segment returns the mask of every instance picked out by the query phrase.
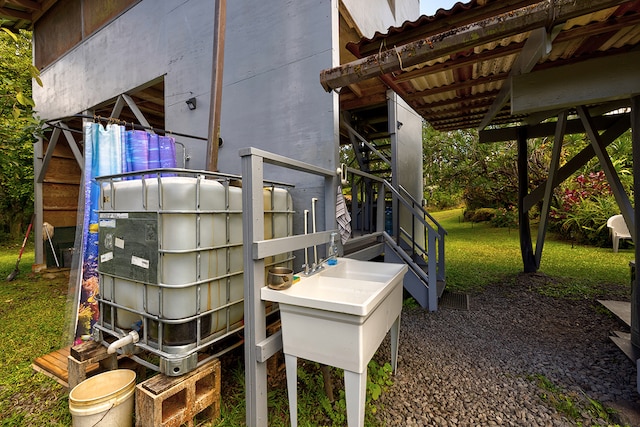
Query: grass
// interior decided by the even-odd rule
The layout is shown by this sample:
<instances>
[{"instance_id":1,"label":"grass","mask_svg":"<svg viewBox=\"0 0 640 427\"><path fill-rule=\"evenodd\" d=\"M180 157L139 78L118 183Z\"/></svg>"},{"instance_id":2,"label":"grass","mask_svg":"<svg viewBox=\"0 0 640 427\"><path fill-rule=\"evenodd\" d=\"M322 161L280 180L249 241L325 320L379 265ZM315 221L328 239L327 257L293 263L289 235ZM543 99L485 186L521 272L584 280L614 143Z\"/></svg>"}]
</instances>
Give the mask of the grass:
<instances>
[{"instance_id":1,"label":"grass","mask_svg":"<svg viewBox=\"0 0 640 427\"><path fill-rule=\"evenodd\" d=\"M432 214L449 233L445 238L446 274L448 289L466 292L479 292L487 285L501 278L513 277L522 271L523 265L520 252L519 231L513 228L496 228L486 223L463 222L463 209L455 209ZM611 247L601 248L578 245L556 239L551 235L547 235L542 254L539 272L555 278L555 284L548 285L542 290L552 296L576 298L585 297L590 298L600 295L604 286L623 287L630 291L630 278L629 261L634 259L634 249L622 249L617 253L613 253ZM533 229L532 234L535 243L537 230Z\"/></svg>"},{"instance_id":2,"label":"grass","mask_svg":"<svg viewBox=\"0 0 640 427\"><path fill-rule=\"evenodd\" d=\"M66 394L62 387L44 375L34 373L31 367L32 360L37 357L60 348L64 318L64 310L68 285L65 279L49 280L41 279L30 274L30 268L34 261L32 243L26 248L19 266L20 273L15 280L7 282L6 278L14 270L20 244L0 246L0 426L28 425L39 426L65 426L71 423Z\"/></svg>"},{"instance_id":3,"label":"grass","mask_svg":"<svg viewBox=\"0 0 640 427\"><path fill-rule=\"evenodd\" d=\"M44 375L32 371L31 364L34 359L62 347L66 295L69 285L65 279L50 280L31 274L30 267L34 261L32 242L28 245L20 265L20 273L14 281L6 283L5 278L13 271L21 242L0 246L0 427L20 425L39 426L62 426L71 424L66 390ZM446 238L447 286L454 291L479 292L492 283L509 281L522 271L518 230L492 227L487 224L474 224L461 221L462 209L434 213L449 234ZM633 249L624 249L614 254L611 249L580 246L554 239L550 235L545 244L540 272L555 278L538 290L554 297L592 298L612 289L629 295L629 262L634 256ZM336 402L328 402L324 394L322 381L317 364L301 363L299 370L299 418L301 426L344 425L345 413L344 393L341 388L342 371L333 370ZM227 384L223 394L221 419L212 425L219 427L233 427L244 424L245 412L242 355L238 357L223 374ZM374 364L370 366L366 426L375 425L376 398L389 384L385 366ZM283 381L269 389L269 424L276 427L288 425L288 404L285 385ZM572 397L559 403L571 404L578 398Z\"/></svg>"}]
</instances>

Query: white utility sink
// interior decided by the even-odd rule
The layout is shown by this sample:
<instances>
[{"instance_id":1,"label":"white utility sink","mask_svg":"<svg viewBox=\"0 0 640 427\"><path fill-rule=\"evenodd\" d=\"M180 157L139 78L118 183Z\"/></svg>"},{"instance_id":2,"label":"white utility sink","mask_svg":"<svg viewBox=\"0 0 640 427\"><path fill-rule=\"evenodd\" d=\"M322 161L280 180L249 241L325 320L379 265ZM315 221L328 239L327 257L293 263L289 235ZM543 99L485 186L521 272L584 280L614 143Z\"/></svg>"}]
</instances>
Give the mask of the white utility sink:
<instances>
[{"instance_id":1,"label":"white utility sink","mask_svg":"<svg viewBox=\"0 0 640 427\"><path fill-rule=\"evenodd\" d=\"M407 265L354 260L346 258L338 258L336 266L326 266L320 271L310 276L299 274L300 280L285 290L274 290L264 286L261 290L261 299L279 303L281 313L283 350L285 357L292 426L297 426L297 357L344 369L348 425L353 427L364 425L364 403L366 389L367 365L389 330L391 330L392 364L394 371L396 367L400 317L403 291L402 281L407 269Z\"/></svg>"},{"instance_id":2,"label":"white utility sink","mask_svg":"<svg viewBox=\"0 0 640 427\"><path fill-rule=\"evenodd\" d=\"M361 261L345 258L339 258L336 266L326 266L318 272L308 277L301 273L297 275L301 279L286 290L275 290L265 287L261 288L261 298L265 300L303 307L361 316L367 316L388 294L397 283L401 281L407 269L407 265L377 262Z\"/></svg>"}]
</instances>

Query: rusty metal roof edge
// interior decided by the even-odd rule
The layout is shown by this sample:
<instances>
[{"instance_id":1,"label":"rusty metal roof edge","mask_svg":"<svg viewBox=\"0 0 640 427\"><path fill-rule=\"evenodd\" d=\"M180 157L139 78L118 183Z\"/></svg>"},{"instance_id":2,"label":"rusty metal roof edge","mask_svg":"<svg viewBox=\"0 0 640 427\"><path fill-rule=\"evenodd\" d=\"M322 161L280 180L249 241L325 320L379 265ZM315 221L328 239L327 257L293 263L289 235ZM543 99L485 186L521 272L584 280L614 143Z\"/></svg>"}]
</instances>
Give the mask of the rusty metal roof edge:
<instances>
[{"instance_id":1,"label":"rusty metal roof edge","mask_svg":"<svg viewBox=\"0 0 640 427\"><path fill-rule=\"evenodd\" d=\"M469 12L473 10L484 11L487 16L503 13L509 10L513 10L536 3L540 3L542 0L472 0L467 2L457 2L448 10L439 8L434 15L422 15L413 21L408 20L402 23L402 25L389 27L385 33L377 31L369 38L363 38L357 42L349 42L346 47L358 57L361 58L370 54L371 49L368 45L375 44L377 48L381 42L398 35L423 28L427 25L442 22L442 25L431 26L432 30L429 32L434 34L442 31L445 29L451 29L487 17L481 14L475 15L470 19L465 19L464 16L469 16ZM455 17L463 18L455 21L450 20ZM386 48L391 48L393 44L389 44ZM408 43L412 39L406 39Z\"/></svg>"},{"instance_id":2,"label":"rusty metal roof edge","mask_svg":"<svg viewBox=\"0 0 640 427\"><path fill-rule=\"evenodd\" d=\"M487 42L490 35L494 39L512 34L519 26L520 32L532 29L537 25L544 25L548 19L544 14L549 14L553 10L553 20L560 22L570 19L580 13L590 13L595 9L599 10L622 4L632 0L588 0L584 4L577 5L570 0L554 0L554 8L550 8L548 0L535 3L526 10L520 8L507 18L500 20L500 16L496 16L451 30L437 35L405 44L392 50L380 52L334 68L323 70L320 74L321 85L328 91L364 79L374 77L394 71L403 63L407 66L411 66L442 54L448 54L455 50L457 42L470 43L465 37L475 29L482 28L487 34L487 39L481 42ZM523 21L518 23L512 22L510 32L503 29L497 34L493 31L489 32L486 28L489 22L493 22L495 29L500 29L505 21ZM435 38L443 49L436 49L430 41ZM455 43L451 40L443 45L443 39L462 39ZM532 19L532 15L537 15L536 19ZM356 75L349 78L345 76L350 75Z\"/></svg>"}]
</instances>

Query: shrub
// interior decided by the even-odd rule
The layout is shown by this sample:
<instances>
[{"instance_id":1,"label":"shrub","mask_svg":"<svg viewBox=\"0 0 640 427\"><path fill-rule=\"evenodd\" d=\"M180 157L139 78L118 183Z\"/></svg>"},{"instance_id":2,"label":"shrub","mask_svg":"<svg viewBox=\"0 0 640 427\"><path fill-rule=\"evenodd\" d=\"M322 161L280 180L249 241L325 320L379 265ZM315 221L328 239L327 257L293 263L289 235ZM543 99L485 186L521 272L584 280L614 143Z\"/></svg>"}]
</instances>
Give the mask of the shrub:
<instances>
[{"instance_id":1,"label":"shrub","mask_svg":"<svg viewBox=\"0 0 640 427\"><path fill-rule=\"evenodd\" d=\"M513 205L511 205L506 208L499 208L495 210L495 213L491 220L491 224L495 227L507 228L514 228L518 226L518 213L517 208Z\"/></svg>"},{"instance_id":2,"label":"shrub","mask_svg":"<svg viewBox=\"0 0 640 427\"><path fill-rule=\"evenodd\" d=\"M580 175L563 190L557 201L558 206L551 209L550 214L550 228L559 233L563 238L581 243L599 246L606 246L609 242L608 230L605 223L609 217L619 213L619 209L603 171L588 174L588 176Z\"/></svg>"},{"instance_id":3,"label":"shrub","mask_svg":"<svg viewBox=\"0 0 640 427\"><path fill-rule=\"evenodd\" d=\"M480 208L478 209L465 211L464 215L465 221L478 222L484 222L491 221L495 215L497 209L491 208Z\"/></svg>"}]
</instances>

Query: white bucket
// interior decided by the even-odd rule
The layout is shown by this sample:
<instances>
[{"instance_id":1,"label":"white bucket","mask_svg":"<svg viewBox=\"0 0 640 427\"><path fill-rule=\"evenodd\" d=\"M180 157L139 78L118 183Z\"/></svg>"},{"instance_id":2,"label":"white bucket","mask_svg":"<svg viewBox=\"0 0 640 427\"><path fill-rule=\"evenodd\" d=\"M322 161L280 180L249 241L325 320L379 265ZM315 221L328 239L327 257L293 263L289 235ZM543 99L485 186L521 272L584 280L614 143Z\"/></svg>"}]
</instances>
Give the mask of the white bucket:
<instances>
[{"instance_id":1,"label":"white bucket","mask_svg":"<svg viewBox=\"0 0 640 427\"><path fill-rule=\"evenodd\" d=\"M132 427L133 419L134 397L136 381L136 375L134 371L123 369L119 369L98 374L83 381L71 390L69 394L69 407L74 427L96 426L123 427Z\"/></svg>"}]
</instances>

